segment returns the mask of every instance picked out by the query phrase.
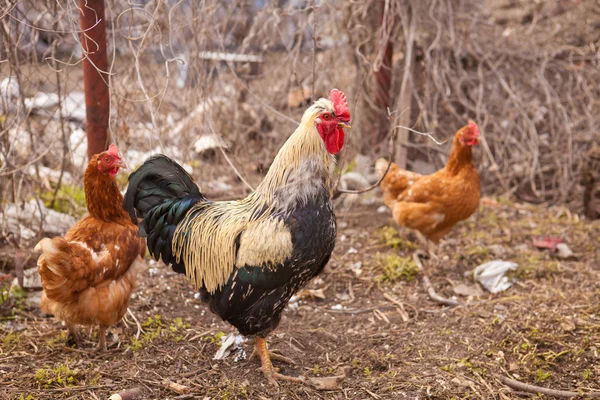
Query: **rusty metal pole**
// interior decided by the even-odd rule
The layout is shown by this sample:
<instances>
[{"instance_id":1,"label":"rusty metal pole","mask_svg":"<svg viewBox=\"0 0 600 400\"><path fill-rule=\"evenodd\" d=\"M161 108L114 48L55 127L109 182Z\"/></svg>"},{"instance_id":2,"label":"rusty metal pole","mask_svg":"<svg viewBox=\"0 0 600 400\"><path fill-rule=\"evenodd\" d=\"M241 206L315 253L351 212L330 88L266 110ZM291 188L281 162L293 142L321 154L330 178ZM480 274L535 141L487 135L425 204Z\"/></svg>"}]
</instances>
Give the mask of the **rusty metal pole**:
<instances>
[{"instance_id":1,"label":"rusty metal pole","mask_svg":"<svg viewBox=\"0 0 600 400\"><path fill-rule=\"evenodd\" d=\"M109 103L108 70L106 32L105 11L104 0L79 0L80 18L80 27L82 31L80 35L81 44L84 57L82 64L86 110L86 132L88 144L87 149L88 158L107 149L108 143L108 127L110 107Z\"/></svg>"}]
</instances>

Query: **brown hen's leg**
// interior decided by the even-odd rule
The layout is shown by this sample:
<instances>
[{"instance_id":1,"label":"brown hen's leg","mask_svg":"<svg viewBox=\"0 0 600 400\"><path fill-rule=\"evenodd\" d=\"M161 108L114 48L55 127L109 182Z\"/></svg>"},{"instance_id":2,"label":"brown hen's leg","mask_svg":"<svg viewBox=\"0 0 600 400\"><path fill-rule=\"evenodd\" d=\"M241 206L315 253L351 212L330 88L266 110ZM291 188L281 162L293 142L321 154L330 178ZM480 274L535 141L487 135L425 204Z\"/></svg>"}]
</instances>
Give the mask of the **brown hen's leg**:
<instances>
[{"instance_id":1,"label":"brown hen's leg","mask_svg":"<svg viewBox=\"0 0 600 400\"><path fill-rule=\"evenodd\" d=\"M269 354L266 344L266 339L261 337L257 337L255 347L255 352L260 359L263 373L268 381L274 386L278 386L276 380L281 380L298 383L304 382L304 379L299 377L297 378L279 374L272 364L271 358L276 359L280 357L279 360L283 361L282 358L286 360L285 362L292 361L282 356L272 357L275 356Z\"/></svg>"},{"instance_id":2,"label":"brown hen's leg","mask_svg":"<svg viewBox=\"0 0 600 400\"><path fill-rule=\"evenodd\" d=\"M97 352L101 353L106 351L106 326L100 324L99 329L99 341L98 345L95 350Z\"/></svg>"},{"instance_id":3,"label":"brown hen's leg","mask_svg":"<svg viewBox=\"0 0 600 400\"><path fill-rule=\"evenodd\" d=\"M81 349L83 348L83 344L81 340L81 338L74 325L70 324L67 324L68 329L67 332L67 346L72 347L74 344L77 348Z\"/></svg>"}]
</instances>

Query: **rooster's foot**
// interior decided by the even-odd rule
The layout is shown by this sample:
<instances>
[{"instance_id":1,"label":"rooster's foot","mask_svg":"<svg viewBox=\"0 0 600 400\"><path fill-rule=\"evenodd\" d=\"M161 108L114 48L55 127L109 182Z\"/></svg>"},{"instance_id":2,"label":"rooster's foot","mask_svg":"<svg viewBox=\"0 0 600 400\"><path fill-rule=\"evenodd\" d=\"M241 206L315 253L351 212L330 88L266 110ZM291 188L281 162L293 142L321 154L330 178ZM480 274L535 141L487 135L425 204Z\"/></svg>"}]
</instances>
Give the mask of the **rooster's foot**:
<instances>
[{"instance_id":1,"label":"rooster's foot","mask_svg":"<svg viewBox=\"0 0 600 400\"><path fill-rule=\"evenodd\" d=\"M278 361L291 365L296 365L295 361L289 358L282 355L279 350L274 350L268 351L267 349L268 355L271 361ZM254 350L248 359L249 361L254 359L257 358L261 359L260 358L259 354L255 348Z\"/></svg>"},{"instance_id":2,"label":"rooster's foot","mask_svg":"<svg viewBox=\"0 0 600 400\"><path fill-rule=\"evenodd\" d=\"M281 374L278 372L279 370L273 367L271 359L293 364L293 361L283 356L273 353L269 353L266 346L266 339L261 337L257 337L254 352L250 358L258 356L260 359L262 365L261 369L268 382L274 386L278 386L277 380L279 380L297 383L304 383L304 377L292 377Z\"/></svg>"}]
</instances>

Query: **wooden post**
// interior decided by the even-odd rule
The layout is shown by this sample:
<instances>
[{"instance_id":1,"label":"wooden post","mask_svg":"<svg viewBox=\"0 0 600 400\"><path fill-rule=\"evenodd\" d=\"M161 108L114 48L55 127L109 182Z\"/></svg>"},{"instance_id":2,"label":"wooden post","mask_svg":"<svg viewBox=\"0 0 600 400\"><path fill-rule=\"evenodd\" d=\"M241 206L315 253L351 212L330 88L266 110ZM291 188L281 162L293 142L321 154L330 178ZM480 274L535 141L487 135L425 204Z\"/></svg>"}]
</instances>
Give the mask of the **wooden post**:
<instances>
[{"instance_id":1,"label":"wooden post","mask_svg":"<svg viewBox=\"0 0 600 400\"><path fill-rule=\"evenodd\" d=\"M88 158L107 149L109 139L108 134L108 124L110 111L108 81L108 68L106 34L105 9L104 0L79 0L81 34L80 39L84 58L82 63L86 111L86 120L87 150Z\"/></svg>"}]
</instances>

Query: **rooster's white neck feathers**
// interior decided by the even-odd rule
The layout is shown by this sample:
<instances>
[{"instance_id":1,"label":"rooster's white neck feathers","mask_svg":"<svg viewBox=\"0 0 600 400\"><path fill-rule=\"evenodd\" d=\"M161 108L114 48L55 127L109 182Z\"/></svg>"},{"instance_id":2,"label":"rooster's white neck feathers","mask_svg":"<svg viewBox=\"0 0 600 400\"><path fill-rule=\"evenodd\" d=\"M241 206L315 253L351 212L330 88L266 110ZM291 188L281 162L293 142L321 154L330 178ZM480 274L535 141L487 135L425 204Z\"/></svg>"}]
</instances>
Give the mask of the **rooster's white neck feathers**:
<instances>
[{"instance_id":1,"label":"rooster's white neck feathers","mask_svg":"<svg viewBox=\"0 0 600 400\"><path fill-rule=\"evenodd\" d=\"M266 202L277 201L279 197L292 207L291 197L297 196L301 200L306 200L313 192L316 187L326 185L328 188L330 181L330 172L334 160L327 150L325 145L316 128L315 119L325 111L333 113L333 104L330 100L322 98L305 111L300 124L296 130L288 139L276 156L266 176L253 194L261 200Z\"/></svg>"}]
</instances>

